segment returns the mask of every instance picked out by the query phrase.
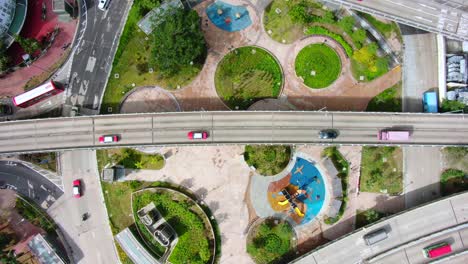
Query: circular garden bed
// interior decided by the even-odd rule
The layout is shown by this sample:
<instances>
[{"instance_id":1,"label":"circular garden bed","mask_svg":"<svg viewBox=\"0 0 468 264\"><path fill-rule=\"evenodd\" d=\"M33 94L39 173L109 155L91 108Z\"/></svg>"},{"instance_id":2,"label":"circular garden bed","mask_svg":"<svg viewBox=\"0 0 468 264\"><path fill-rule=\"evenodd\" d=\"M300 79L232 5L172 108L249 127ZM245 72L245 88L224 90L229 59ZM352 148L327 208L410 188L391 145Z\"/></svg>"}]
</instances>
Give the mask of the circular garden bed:
<instances>
[{"instance_id":1,"label":"circular garden bed","mask_svg":"<svg viewBox=\"0 0 468 264\"><path fill-rule=\"evenodd\" d=\"M303 48L298 54L295 61L295 69L297 76L302 78L304 80L304 84L311 88L324 88L330 85L338 78L341 71L341 62L337 53L330 46L323 44L312 44Z\"/></svg>"},{"instance_id":2,"label":"circular garden bed","mask_svg":"<svg viewBox=\"0 0 468 264\"><path fill-rule=\"evenodd\" d=\"M218 94L225 103L232 109L245 110L256 101L266 98L275 98L280 94L282 83L282 74L280 66L272 55L266 51L257 47L250 46L236 49L227 54L218 65L215 76L215 85Z\"/></svg>"},{"instance_id":3,"label":"circular garden bed","mask_svg":"<svg viewBox=\"0 0 468 264\"><path fill-rule=\"evenodd\" d=\"M273 175L277 174L283 170L288 164L290 160L291 154L291 148L288 146L253 146L247 145L245 147L244 158L246 162L249 166L253 166L259 174L264 175Z\"/></svg>"},{"instance_id":4,"label":"circular garden bed","mask_svg":"<svg viewBox=\"0 0 468 264\"><path fill-rule=\"evenodd\" d=\"M287 261L291 259L293 246L293 239L295 235L293 229L290 224L286 221L269 218L255 226L253 226L249 233L247 240L247 251L256 263L287 263Z\"/></svg>"},{"instance_id":5,"label":"circular garden bed","mask_svg":"<svg viewBox=\"0 0 468 264\"><path fill-rule=\"evenodd\" d=\"M155 240L144 225L137 216L137 211L153 202L156 208L162 216L170 225L177 234L178 241L172 252L167 260L171 263L212 263L215 257L215 240L213 228L207 216L201 208L192 199L185 195L174 190L163 188L153 188L133 193L133 208L136 225L141 236L145 243L156 256L160 257L164 254L166 249Z\"/></svg>"}]
</instances>

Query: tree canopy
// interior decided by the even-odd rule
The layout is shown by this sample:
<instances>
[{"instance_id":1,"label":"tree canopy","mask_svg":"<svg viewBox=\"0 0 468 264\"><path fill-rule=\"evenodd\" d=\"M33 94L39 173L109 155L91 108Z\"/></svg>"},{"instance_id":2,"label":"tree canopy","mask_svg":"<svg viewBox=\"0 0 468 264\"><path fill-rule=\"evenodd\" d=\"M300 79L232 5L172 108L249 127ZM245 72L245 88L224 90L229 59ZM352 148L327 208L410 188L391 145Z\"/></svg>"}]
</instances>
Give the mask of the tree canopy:
<instances>
[{"instance_id":1,"label":"tree canopy","mask_svg":"<svg viewBox=\"0 0 468 264\"><path fill-rule=\"evenodd\" d=\"M195 10L187 10L180 8L166 10L163 15L158 17L162 22L155 26L153 33L152 62L163 74L168 75L174 74L180 70L182 66L189 65L193 63L201 63L206 55L206 45L204 37L200 27L200 19Z\"/></svg>"},{"instance_id":2,"label":"tree canopy","mask_svg":"<svg viewBox=\"0 0 468 264\"><path fill-rule=\"evenodd\" d=\"M6 53L6 50L3 42L1 40L0 43L0 72L6 71L10 62L10 58L9 57Z\"/></svg>"}]
</instances>

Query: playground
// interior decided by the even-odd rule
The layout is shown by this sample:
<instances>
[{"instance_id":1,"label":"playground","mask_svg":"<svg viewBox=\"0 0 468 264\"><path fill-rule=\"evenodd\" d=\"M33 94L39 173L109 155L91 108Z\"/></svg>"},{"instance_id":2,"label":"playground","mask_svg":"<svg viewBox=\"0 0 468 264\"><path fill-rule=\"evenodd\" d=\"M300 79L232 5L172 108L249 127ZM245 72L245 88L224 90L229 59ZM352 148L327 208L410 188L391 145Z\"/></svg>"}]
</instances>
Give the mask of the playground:
<instances>
[{"instance_id":1,"label":"playground","mask_svg":"<svg viewBox=\"0 0 468 264\"><path fill-rule=\"evenodd\" d=\"M296 157L295 163L293 169L284 177L274 182L271 182L267 189L268 201L272 209L277 212L281 212L287 215L297 224L306 224L318 216L323 206L326 197L325 184L321 173L312 162L300 157Z\"/></svg>"},{"instance_id":2,"label":"playground","mask_svg":"<svg viewBox=\"0 0 468 264\"><path fill-rule=\"evenodd\" d=\"M246 28L252 24L249 14L248 10L243 6L235 6L221 1L217 1L206 8L206 13L213 24L222 29L231 32L239 31Z\"/></svg>"}]
</instances>

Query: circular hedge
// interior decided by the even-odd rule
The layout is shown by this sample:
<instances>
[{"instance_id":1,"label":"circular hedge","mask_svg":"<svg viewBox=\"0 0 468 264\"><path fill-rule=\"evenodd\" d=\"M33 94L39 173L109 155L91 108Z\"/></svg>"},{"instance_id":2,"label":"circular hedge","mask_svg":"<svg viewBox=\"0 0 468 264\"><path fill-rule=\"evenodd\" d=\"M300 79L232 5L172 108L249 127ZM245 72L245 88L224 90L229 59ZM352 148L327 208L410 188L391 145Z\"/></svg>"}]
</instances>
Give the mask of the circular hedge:
<instances>
[{"instance_id":1,"label":"circular hedge","mask_svg":"<svg viewBox=\"0 0 468 264\"><path fill-rule=\"evenodd\" d=\"M304 84L311 88L323 88L332 84L338 77L341 71L341 62L337 53L330 47L324 44L312 44L303 48L298 54L295 61L295 68L296 74L304 80Z\"/></svg>"},{"instance_id":2,"label":"circular hedge","mask_svg":"<svg viewBox=\"0 0 468 264\"><path fill-rule=\"evenodd\" d=\"M280 66L272 55L266 51L257 47L249 46L236 49L227 54L218 65L215 75L215 86L218 94L225 103L232 109L245 110L256 101L267 98L275 98L279 95L282 84L282 74Z\"/></svg>"},{"instance_id":3,"label":"circular hedge","mask_svg":"<svg viewBox=\"0 0 468 264\"><path fill-rule=\"evenodd\" d=\"M247 251L256 263L286 263L290 260L293 247L292 239L295 235L291 226L288 222L281 220L277 220L269 218L258 225L253 227L249 234L247 241Z\"/></svg>"},{"instance_id":4,"label":"circular hedge","mask_svg":"<svg viewBox=\"0 0 468 264\"><path fill-rule=\"evenodd\" d=\"M291 154L291 150L290 146L253 146L247 145L245 147L244 158L246 162L249 166L253 166L259 174L268 176L277 174L283 170L288 164L290 160Z\"/></svg>"}]
</instances>

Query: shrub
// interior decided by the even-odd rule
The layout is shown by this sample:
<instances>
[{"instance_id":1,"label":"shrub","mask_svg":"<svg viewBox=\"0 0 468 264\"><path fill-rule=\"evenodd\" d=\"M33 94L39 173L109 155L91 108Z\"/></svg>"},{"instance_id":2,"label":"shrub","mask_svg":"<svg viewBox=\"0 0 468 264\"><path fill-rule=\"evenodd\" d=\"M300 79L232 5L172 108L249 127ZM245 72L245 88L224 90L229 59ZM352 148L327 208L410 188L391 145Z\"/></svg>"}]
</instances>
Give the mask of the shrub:
<instances>
[{"instance_id":1,"label":"shrub","mask_svg":"<svg viewBox=\"0 0 468 264\"><path fill-rule=\"evenodd\" d=\"M460 170L456 169L448 169L444 171L441 176L441 183L447 183L449 180L459 178L463 178L468 175L464 172Z\"/></svg>"},{"instance_id":2,"label":"shrub","mask_svg":"<svg viewBox=\"0 0 468 264\"><path fill-rule=\"evenodd\" d=\"M452 101L445 99L444 99L440 107L442 112L451 112L453 111L468 112L468 106L461 102L457 101Z\"/></svg>"},{"instance_id":3,"label":"shrub","mask_svg":"<svg viewBox=\"0 0 468 264\"><path fill-rule=\"evenodd\" d=\"M347 16L338 21L337 25L344 31L349 35L351 35L353 31L353 26L354 28L355 21L354 17L350 16Z\"/></svg>"},{"instance_id":4,"label":"shrub","mask_svg":"<svg viewBox=\"0 0 468 264\"><path fill-rule=\"evenodd\" d=\"M274 175L282 171L288 164L290 159L291 153L291 148L288 146L253 146L247 145L245 147L244 158L247 164L251 166L255 167L258 172L263 175Z\"/></svg>"},{"instance_id":5,"label":"shrub","mask_svg":"<svg viewBox=\"0 0 468 264\"><path fill-rule=\"evenodd\" d=\"M307 35L323 35L328 36L332 38L336 41L341 44L341 45L344 49L348 57L352 57L353 53L353 49L349 43L347 43L341 35L331 32L324 28L319 26L313 26L309 28L308 28L306 32Z\"/></svg>"}]
</instances>

